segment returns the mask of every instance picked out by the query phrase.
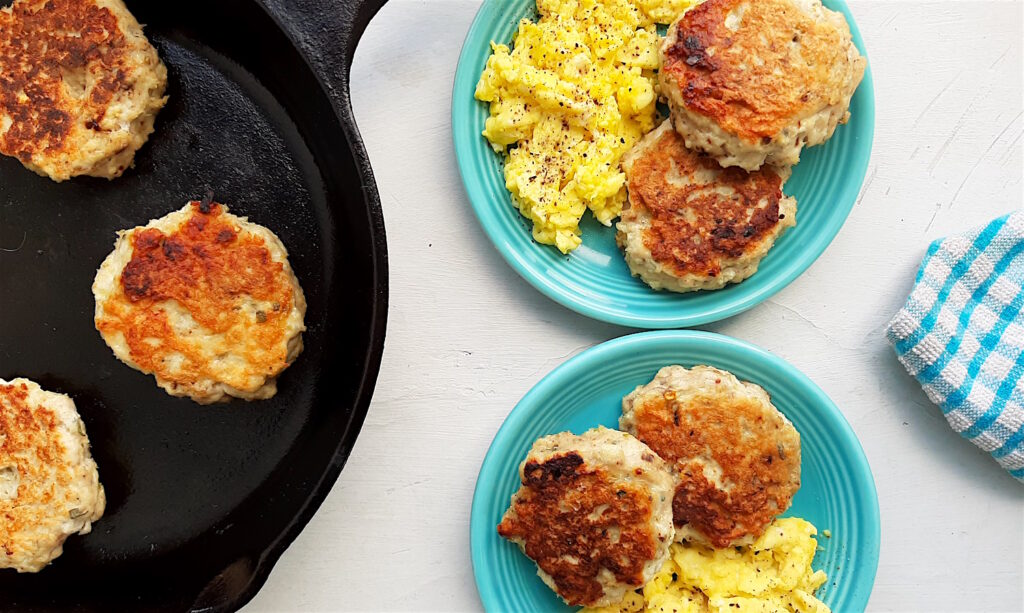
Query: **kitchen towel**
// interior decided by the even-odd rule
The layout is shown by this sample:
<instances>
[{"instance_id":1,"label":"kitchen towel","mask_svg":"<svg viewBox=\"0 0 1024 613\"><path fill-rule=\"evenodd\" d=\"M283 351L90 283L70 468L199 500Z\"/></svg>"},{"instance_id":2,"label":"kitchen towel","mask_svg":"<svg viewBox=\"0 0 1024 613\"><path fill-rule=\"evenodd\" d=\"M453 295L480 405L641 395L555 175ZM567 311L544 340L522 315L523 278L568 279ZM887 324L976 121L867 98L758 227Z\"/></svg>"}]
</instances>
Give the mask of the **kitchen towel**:
<instances>
[{"instance_id":1,"label":"kitchen towel","mask_svg":"<svg viewBox=\"0 0 1024 613\"><path fill-rule=\"evenodd\" d=\"M1024 316L1024 210L998 218L980 229L937 240L929 246L907 303L889 324L887 335L904 367L918 380L929 398L940 407L953 429L990 454L1014 477L1024 482Z\"/></svg>"}]
</instances>

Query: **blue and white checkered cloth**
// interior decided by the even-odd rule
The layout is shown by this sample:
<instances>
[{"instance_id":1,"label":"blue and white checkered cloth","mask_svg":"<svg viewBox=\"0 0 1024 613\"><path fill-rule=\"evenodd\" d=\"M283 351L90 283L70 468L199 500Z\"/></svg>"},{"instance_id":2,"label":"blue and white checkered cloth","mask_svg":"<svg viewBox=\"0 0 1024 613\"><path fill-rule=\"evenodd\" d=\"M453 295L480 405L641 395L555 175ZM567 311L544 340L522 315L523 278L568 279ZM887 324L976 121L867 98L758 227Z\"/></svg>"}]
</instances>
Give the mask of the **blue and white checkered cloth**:
<instances>
[{"instance_id":1,"label":"blue and white checkered cloth","mask_svg":"<svg viewBox=\"0 0 1024 613\"><path fill-rule=\"evenodd\" d=\"M1017 479L1024 481L1024 274L1024 210L997 219L980 229L934 241L927 251L908 302L890 323L887 335L905 368L920 382L928 397L940 407L953 429L990 454Z\"/></svg>"}]
</instances>

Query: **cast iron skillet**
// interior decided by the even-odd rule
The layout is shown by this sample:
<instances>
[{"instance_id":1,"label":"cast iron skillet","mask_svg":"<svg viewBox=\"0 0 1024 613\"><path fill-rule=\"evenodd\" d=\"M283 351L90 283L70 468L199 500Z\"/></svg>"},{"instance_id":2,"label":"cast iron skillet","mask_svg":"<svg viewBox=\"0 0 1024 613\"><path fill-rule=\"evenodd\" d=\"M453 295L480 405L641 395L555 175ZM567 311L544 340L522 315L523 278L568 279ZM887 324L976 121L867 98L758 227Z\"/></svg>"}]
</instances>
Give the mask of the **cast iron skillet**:
<instances>
[{"instance_id":1,"label":"cast iron skillet","mask_svg":"<svg viewBox=\"0 0 1024 613\"><path fill-rule=\"evenodd\" d=\"M49 389L72 395L84 420L108 498L107 513L87 536L68 539L64 555L37 575L0 571L0 609L22 611L69 609L88 611L160 610L232 611L256 594L277 559L315 512L342 469L366 413L380 363L386 324L387 276L385 237L377 190L351 113L348 72L359 35L385 0L187 0L156 2L128 1L169 68L169 103L158 117L155 134L136 157L136 167L117 180L77 179L60 185L33 174L9 157L0 160L0 378L29 377ZM204 406L168 396L148 377L118 362L93 327L92 281L95 269L113 246L116 230L146 223L209 191L236 212L270 228L282 238L309 302L304 354L281 376L279 394L270 401Z\"/></svg>"}]
</instances>

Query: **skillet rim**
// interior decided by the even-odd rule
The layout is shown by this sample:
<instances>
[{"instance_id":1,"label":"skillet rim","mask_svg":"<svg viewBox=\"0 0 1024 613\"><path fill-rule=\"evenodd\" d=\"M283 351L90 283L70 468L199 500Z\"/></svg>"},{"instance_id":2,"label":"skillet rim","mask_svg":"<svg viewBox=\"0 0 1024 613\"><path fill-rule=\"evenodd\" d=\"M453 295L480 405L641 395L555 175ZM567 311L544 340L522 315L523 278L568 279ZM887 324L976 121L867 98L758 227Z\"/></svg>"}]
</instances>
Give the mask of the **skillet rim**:
<instances>
[{"instance_id":1,"label":"skillet rim","mask_svg":"<svg viewBox=\"0 0 1024 613\"><path fill-rule=\"evenodd\" d=\"M389 262L384 218L379 193L368 155L356 122L351 102L350 68L356 47L364 29L387 0L355 0L350 3L355 9L350 15L342 15L342 26L349 29L342 46L344 64L337 90L332 89L326 76L308 56L316 51L301 43L294 30L295 26L281 15L282 7L267 6L272 0L256 0L256 4L284 35L312 74L323 96L327 99L346 137L346 142L360 178L370 229L374 280L373 311L369 333L370 343L356 399L351 414L329 464L294 518L268 547L264 548L244 587L229 600L218 606L198 608L193 604L190 611L207 613L237 611L250 602L263 587L280 558L317 512L337 481L353 449L370 407L382 361L385 343L389 302ZM209 580L208 587L219 579L218 575Z\"/></svg>"}]
</instances>

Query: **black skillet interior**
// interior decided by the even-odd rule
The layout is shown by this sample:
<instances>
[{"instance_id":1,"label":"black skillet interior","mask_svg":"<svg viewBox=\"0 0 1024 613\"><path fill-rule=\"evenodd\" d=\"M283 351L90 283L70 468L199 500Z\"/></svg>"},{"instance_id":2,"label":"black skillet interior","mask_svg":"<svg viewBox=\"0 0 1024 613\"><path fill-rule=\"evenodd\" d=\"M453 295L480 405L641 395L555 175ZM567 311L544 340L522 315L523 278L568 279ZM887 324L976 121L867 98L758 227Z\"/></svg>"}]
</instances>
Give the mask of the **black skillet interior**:
<instances>
[{"instance_id":1,"label":"black skillet interior","mask_svg":"<svg viewBox=\"0 0 1024 613\"><path fill-rule=\"evenodd\" d=\"M155 134L136 157L136 167L117 180L77 179L59 185L28 171L12 158L0 158L0 377L25 376L74 398L88 430L108 499L107 512L88 536L69 538L63 556L37 575L0 571L0 609L30 611L70 608L89 611L154 610L235 610L260 588L277 558L311 516L339 474L365 415L381 356L386 315L386 250L377 194L348 104L348 66L360 32L384 0L345 3L310 0L187 0L172 2L128 2L169 68L169 102L158 118ZM117 230L147 223L202 195L209 189L234 212L275 230L285 244L308 301L304 354L280 379L279 394L269 401L203 406L165 395L150 378L119 363L93 328L91 285L96 268L112 247Z\"/></svg>"}]
</instances>

